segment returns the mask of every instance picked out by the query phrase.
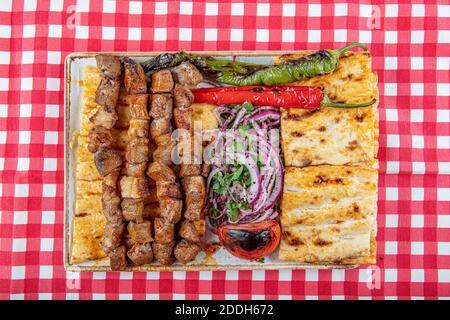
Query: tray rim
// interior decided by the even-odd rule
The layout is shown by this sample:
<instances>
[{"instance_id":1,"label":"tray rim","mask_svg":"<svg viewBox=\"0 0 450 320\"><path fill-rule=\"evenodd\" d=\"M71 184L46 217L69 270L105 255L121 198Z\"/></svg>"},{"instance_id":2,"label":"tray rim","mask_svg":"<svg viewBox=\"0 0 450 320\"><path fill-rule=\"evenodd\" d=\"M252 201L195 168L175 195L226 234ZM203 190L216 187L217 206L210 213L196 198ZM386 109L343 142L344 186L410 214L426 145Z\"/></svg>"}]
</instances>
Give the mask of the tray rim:
<instances>
[{"instance_id":1,"label":"tray rim","mask_svg":"<svg viewBox=\"0 0 450 320\"><path fill-rule=\"evenodd\" d=\"M99 54L108 54L116 56L138 57L155 56L162 53L175 52L178 51L134 51L130 52L124 51L113 51L109 52L72 52L67 55L64 62L64 171L64 213L63 226L64 230L63 245L63 264L66 271L71 272L148 272L201 271L253 270L277 270L288 269L297 270L314 269L318 270L325 269L353 269L359 267L359 264L348 264L344 265L328 264L302 264L298 263L270 264L263 264L254 265L246 264L224 265L203 265L199 264L183 265L172 265L168 266L158 265L152 265L129 267L124 271L113 271L107 266L85 266L70 263L70 239L69 230L71 221L69 221L68 191L67 184L69 180L69 153L72 151L69 145L71 140L70 133L70 110L71 64L75 59L92 58ZM281 50L225 51L188 51L192 53L215 56L277 56L285 54L303 54L313 52L312 50Z\"/></svg>"}]
</instances>

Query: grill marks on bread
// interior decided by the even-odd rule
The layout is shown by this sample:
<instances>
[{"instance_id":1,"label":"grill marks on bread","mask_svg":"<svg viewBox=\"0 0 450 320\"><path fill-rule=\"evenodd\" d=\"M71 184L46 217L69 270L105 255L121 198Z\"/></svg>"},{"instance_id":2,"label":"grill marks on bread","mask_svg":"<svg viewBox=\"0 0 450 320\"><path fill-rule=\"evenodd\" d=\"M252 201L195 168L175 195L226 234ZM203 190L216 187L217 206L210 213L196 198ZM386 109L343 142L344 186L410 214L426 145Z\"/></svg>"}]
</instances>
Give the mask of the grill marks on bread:
<instances>
[{"instance_id":1,"label":"grill marks on bread","mask_svg":"<svg viewBox=\"0 0 450 320\"><path fill-rule=\"evenodd\" d=\"M283 230L279 256L281 260L292 260L310 263L361 263L374 261L372 246L376 233L377 170L363 167L321 165L302 168L286 167L283 196L281 207L282 213L281 222Z\"/></svg>"}]
</instances>

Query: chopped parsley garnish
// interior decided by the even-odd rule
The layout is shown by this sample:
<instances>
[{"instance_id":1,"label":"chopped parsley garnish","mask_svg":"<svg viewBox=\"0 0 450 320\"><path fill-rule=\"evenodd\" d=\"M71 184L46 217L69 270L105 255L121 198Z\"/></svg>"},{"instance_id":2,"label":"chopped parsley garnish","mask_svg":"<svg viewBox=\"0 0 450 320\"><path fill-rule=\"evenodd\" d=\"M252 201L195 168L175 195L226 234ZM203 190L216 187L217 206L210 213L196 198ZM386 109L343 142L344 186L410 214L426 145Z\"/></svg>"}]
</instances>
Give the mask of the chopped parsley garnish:
<instances>
[{"instance_id":1,"label":"chopped parsley garnish","mask_svg":"<svg viewBox=\"0 0 450 320\"><path fill-rule=\"evenodd\" d=\"M231 201L227 202L226 206L227 210L227 214L229 218L232 222L236 222L239 216L240 209L248 209L248 202L247 200L243 200L239 202L237 202Z\"/></svg>"},{"instance_id":2,"label":"chopped parsley garnish","mask_svg":"<svg viewBox=\"0 0 450 320\"><path fill-rule=\"evenodd\" d=\"M213 216L217 216L220 212L217 208L213 207L212 208L211 206L210 211L212 215Z\"/></svg>"},{"instance_id":3,"label":"chopped parsley garnish","mask_svg":"<svg viewBox=\"0 0 450 320\"><path fill-rule=\"evenodd\" d=\"M227 192L226 183L224 178L222 172L219 172L215 174L212 180L212 187L214 192L221 195L225 195Z\"/></svg>"},{"instance_id":4,"label":"chopped parsley garnish","mask_svg":"<svg viewBox=\"0 0 450 320\"><path fill-rule=\"evenodd\" d=\"M245 102L242 104L229 104L228 106L237 110L239 110L243 108L250 112L254 110L254 106L249 102Z\"/></svg>"}]
</instances>

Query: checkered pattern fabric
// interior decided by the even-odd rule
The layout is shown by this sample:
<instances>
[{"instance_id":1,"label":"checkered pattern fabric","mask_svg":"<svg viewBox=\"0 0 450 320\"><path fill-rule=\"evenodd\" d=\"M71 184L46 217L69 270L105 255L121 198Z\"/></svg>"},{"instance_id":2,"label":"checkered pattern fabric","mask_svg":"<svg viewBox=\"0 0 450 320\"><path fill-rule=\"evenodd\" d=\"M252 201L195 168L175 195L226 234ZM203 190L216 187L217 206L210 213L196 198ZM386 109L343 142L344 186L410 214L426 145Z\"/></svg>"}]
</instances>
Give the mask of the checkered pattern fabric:
<instances>
[{"instance_id":1,"label":"checkered pattern fabric","mask_svg":"<svg viewBox=\"0 0 450 320\"><path fill-rule=\"evenodd\" d=\"M402 1L397 4L386 4L382 1L352 1L297 3L286 1L207 1L160 1L156 2L73 0L1 0L0 6L0 299L248 299L433 299L450 297L450 6L447 1ZM64 154L63 61L68 53L76 51L134 51L197 50L298 50L339 47L354 40L368 44L373 57L373 69L378 73L380 93L380 150L378 260L377 266L348 270L307 270L145 273L66 273L63 267L63 200Z\"/></svg>"}]
</instances>

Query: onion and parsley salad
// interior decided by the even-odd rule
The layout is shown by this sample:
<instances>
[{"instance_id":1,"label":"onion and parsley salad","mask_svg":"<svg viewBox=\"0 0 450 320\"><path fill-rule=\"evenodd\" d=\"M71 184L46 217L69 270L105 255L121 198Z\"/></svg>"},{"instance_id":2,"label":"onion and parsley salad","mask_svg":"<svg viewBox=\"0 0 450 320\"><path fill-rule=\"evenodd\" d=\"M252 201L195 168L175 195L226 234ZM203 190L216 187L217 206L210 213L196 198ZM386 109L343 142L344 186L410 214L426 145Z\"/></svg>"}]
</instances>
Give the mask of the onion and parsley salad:
<instances>
[{"instance_id":1,"label":"onion and parsley salad","mask_svg":"<svg viewBox=\"0 0 450 320\"><path fill-rule=\"evenodd\" d=\"M241 105L222 105L216 108L216 116L219 122L219 133L211 148L213 167L208 177L207 186L209 201L206 209L209 217L209 223L214 229L223 224L244 224L276 219L279 213L277 203L282 191L283 168L279 154L279 133L280 113L277 107L255 107L247 102Z\"/></svg>"}]
</instances>

